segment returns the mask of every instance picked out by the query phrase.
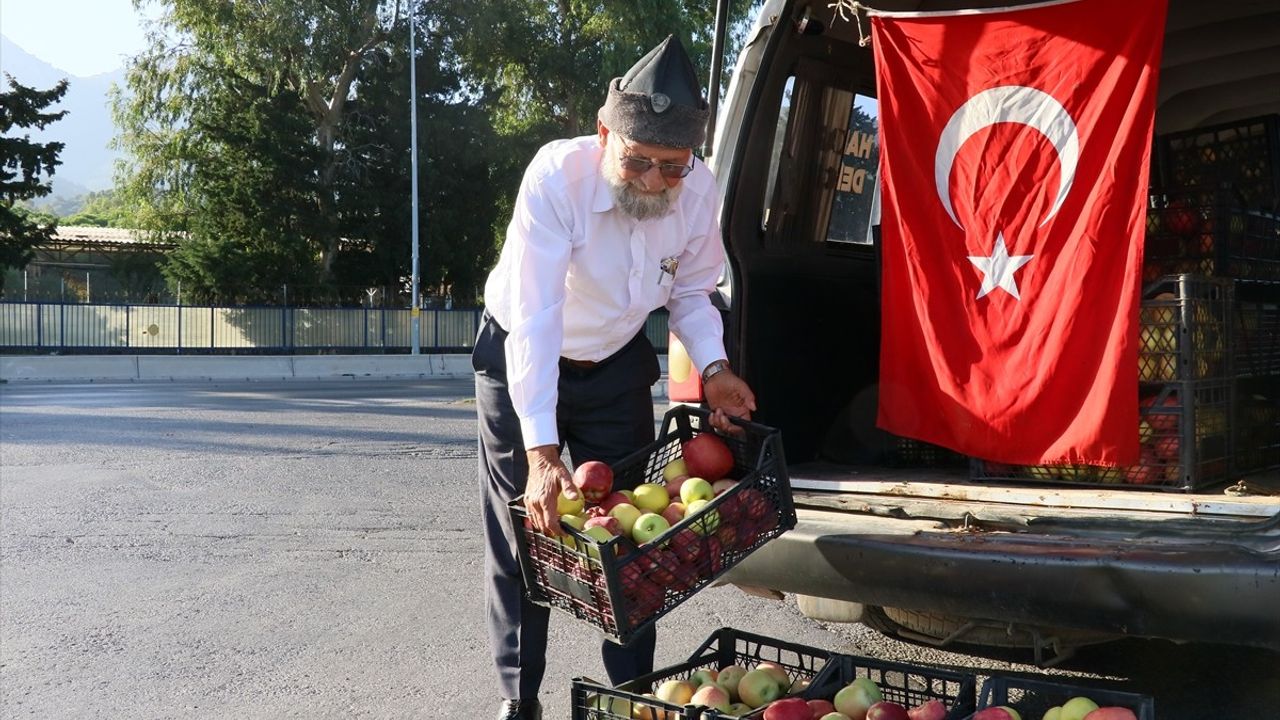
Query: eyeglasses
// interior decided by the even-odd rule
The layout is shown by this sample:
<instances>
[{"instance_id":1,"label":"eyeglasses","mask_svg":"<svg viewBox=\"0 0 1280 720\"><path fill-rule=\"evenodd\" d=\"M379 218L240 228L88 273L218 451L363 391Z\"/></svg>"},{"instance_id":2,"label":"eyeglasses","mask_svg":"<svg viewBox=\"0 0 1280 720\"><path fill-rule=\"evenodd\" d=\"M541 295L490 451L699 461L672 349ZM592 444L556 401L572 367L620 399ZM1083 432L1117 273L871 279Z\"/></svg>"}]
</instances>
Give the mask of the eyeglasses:
<instances>
[{"instance_id":1,"label":"eyeglasses","mask_svg":"<svg viewBox=\"0 0 1280 720\"><path fill-rule=\"evenodd\" d=\"M672 179L679 179L687 176L693 171L693 160L691 159L689 165L677 163L660 162L640 156L625 154L619 159L619 164L622 169L635 174L644 174L656 165L662 177ZM630 148L620 137L619 140L629 152Z\"/></svg>"}]
</instances>

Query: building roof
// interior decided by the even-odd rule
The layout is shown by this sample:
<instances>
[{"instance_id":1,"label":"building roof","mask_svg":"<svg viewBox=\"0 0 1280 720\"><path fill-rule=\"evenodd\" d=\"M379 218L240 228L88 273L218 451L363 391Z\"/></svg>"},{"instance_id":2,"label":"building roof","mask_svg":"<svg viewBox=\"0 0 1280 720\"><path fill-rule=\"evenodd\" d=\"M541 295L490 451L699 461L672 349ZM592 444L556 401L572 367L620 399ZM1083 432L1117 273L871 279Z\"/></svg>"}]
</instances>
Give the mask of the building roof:
<instances>
[{"instance_id":1,"label":"building roof","mask_svg":"<svg viewBox=\"0 0 1280 720\"><path fill-rule=\"evenodd\" d=\"M128 248L133 249L153 249L161 251L173 249L176 245L171 242L157 242L148 239L145 231L131 229L88 226L59 226L54 236L52 246L63 248L71 246L78 246L83 248L120 249Z\"/></svg>"}]
</instances>

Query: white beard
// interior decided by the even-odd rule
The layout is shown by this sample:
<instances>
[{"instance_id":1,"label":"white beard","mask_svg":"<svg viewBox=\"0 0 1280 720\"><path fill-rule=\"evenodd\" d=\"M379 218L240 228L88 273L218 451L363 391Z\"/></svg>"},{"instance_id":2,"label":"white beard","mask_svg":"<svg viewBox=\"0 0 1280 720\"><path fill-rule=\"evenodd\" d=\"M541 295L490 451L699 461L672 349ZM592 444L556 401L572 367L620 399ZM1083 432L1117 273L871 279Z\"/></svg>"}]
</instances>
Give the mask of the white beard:
<instances>
[{"instance_id":1,"label":"white beard","mask_svg":"<svg viewBox=\"0 0 1280 720\"><path fill-rule=\"evenodd\" d=\"M638 179L630 181L623 179L619 161L610 147L605 149L602 170L611 191L615 205L626 215L641 221L665 217L679 196L682 186L666 187L657 193L644 191L638 184Z\"/></svg>"}]
</instances>

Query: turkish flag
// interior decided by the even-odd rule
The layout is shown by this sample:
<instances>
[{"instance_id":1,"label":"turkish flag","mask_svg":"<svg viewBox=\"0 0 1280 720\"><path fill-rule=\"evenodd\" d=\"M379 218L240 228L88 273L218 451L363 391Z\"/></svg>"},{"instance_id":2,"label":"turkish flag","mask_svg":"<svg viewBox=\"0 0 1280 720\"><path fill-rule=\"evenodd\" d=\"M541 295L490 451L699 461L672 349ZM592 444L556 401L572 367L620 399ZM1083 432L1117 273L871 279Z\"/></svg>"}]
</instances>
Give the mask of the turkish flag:
<instances>
[{"instance_id":1,"label":"turkish flag","mask_svg":"<svg viewBox=\"0 0 1280 720\"><path fill-rule=\"evenodd\" d=\"M878 86L882 196L882 334L878 425L883 429L985 459L1016 464L1068 463L1123 465L1138 462L1138 320L1149 153L1166 0L1077 0L1002 11L872 15Z\"/></svg>"}]
</instances>

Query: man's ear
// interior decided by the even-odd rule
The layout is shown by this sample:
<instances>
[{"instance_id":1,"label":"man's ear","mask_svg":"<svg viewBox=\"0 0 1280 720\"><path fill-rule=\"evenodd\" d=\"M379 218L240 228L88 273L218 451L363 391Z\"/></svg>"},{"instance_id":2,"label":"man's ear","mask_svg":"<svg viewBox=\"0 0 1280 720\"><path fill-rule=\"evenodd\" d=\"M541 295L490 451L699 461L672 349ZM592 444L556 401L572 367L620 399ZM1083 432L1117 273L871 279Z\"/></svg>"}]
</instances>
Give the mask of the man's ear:
<instances>
[{"instance_id":1,"label":"man's ear","mask_svg":"<svg viewBox=\"0 0 1280 720\"><path fill-rule=\"evenodd\" d=\"M609 129L597 118L597 130L598 140L601 147L605 147L607 144Z\"/></svg>"}]
</instances>

